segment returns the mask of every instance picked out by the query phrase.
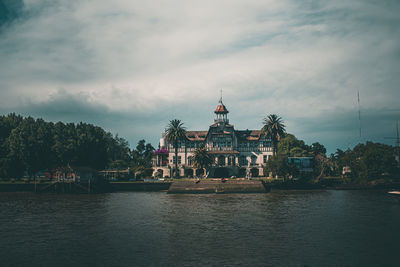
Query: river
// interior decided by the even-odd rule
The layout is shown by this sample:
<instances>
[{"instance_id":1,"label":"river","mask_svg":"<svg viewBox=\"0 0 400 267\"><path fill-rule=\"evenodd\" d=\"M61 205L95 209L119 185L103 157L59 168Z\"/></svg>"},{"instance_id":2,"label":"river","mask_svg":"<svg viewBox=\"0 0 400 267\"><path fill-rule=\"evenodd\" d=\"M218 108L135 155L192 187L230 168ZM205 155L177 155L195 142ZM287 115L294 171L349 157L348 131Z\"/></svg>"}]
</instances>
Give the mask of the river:
<instances>
[{"instance_id":1,"label":"river","mask_svg":"<svg viewBox=\"0 0 400 267\"><path fill-rule=\"evenodd\" d=\"M400 244L400 199L378 191L294 191L275 191L265 194L172 195L160 192L132 192L86 195L61 195L22 193L0 193L0 266L311 266L399 266Z\"/></svg>"}]
</instances>

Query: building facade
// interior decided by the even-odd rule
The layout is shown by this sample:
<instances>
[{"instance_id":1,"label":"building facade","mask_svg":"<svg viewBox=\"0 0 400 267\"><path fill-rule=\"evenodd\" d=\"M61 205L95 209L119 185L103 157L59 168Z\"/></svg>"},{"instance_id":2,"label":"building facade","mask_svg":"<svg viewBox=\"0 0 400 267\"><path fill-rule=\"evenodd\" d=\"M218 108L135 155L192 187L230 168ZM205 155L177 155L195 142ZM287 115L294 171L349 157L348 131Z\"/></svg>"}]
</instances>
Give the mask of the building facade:
<instances>
[{"instance_id":1,"label":"building facade","mask_svg":"<svg viewBox=\"0 0 400 267\"><path fill-rule=\"evenodd\" d=\"M205 131L186 131L186 139L178 143L178 158L175 159L174 146L167 141L163 133L160 142L160 149L156 150L153 165L154 171L152 176L167 177L171 177L175 164L176 159L178 163L180 176L191 177L199 177L203 176L212 177L252 177L265 176L263 169L268 160L273 154L272 144L270 138L261 134L261 130L235 130L233 125L229 123L228 114L229 112L223 103L221 98L215 111L216 117L213 124ZM193 155L196 149L203 147L214 157L214 161L208 173L204 174L202 169L196 169L193 165Z\"/></svg>"}]
</instances>

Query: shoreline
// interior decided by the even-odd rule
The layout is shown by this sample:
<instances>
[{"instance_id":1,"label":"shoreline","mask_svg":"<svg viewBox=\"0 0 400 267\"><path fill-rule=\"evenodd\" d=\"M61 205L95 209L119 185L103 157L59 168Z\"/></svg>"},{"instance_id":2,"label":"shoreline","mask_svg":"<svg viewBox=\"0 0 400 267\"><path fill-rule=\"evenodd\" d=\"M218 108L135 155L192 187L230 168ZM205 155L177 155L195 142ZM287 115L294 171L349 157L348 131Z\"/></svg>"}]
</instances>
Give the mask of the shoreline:
<instances>
[{"instance_id":1,"label":"shoreline","mask_svg":"<svg viewBox=\"0 0 400 267\"><path fill-rule=\"evenodd\" d=\"M215 192L216 186L221 187L233 186L236 189L228 189L233 192L238 193L246 193L253 192L255 183L262 185L266 190L264 193L274 190L369 190L373 191L386 190L400 190L400 183L398 182L375 184L339 184L331 185L304 183L289 181L291 182L280 182L260 180L245 180L227 179L223 182L219 179L214 179L200 180L199 185L205 185L202 187L198 186L194 179L177 179L168 181L118 181L101 184L85 184L45 182L33 183L35 182L24 182L20 181L12 182L8 182L4 181L0 182L0 192L25 192L48 193L72 193L70 194L91 193L121 192L125 191L142 192L165 192L169 190L171 185L175 183L175 187L180 184L193 189L186 189L187 193L197 193L195 188L200 188L209 187L204 192ZM263 190L255 190L260 193Z\"/></svg>"}]
</instances>

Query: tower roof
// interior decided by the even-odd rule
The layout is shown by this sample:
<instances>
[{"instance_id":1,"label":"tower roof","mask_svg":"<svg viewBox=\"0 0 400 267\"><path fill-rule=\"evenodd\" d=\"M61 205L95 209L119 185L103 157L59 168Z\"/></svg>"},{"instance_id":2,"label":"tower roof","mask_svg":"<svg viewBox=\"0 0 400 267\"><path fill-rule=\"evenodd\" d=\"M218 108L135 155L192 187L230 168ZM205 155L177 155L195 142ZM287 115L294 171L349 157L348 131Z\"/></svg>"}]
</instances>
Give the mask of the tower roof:
<instances>
[{"instance_id":1,"label":"tower roof","mask_svg":"<svg viewBox=\"0 0 400 267\"><path fill-rule=\"evenodd\" d=\"M217 107L215 111L216 114L225 114L229 113L229 112L225 106L222 101L222 94L221 97L219 101L219 105Z\"/></svg>"},{"instance_id":2,"label":"tower roof","mask_svg":"<svg viewBox=\"0 0 400 267\"><path fill-rule=\"evenodd\" d=\"M215 113L220 114L226 114L230 112L226 109L225 105L221 104L220 103L217 107L217 110L216 108Z\"/></svg>"}]
</instances>

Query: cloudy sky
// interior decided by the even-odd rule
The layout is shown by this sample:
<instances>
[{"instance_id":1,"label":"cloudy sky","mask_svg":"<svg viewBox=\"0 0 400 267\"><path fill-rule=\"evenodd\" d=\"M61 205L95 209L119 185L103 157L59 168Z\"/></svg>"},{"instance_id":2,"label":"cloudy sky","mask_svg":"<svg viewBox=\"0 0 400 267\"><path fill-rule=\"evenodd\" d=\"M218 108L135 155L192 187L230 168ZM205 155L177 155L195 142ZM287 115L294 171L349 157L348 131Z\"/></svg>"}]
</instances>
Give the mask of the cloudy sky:
<instances>
[{"instance_id":1,"label":"cloudy sky","mask_svg":"<svg viewBox=\"0 0 400 267\"><path fill-rule=\"evenodd\" d=\"M346 149L360 142L357 97L360 91L361 109L362 141L369 140L394 144L394 140L383 138L395 136L396 120L400 119L400 2L395 0L283 0L275 1L250 0L186 1L82 0L0 0L0 115L14 112L53 121L76 122L82 121L98 125L125 138L134 146L142 138L157 146L159 137L170 119L180 118L190 130L206 130L213 121L215 108L222 88L224 102L229 110L230 122L238 129L260 129L265 116L274 112L282 117L289 132L309 143L320 141L332 153L338 148Z\"/></svg>"}]
</instances>

